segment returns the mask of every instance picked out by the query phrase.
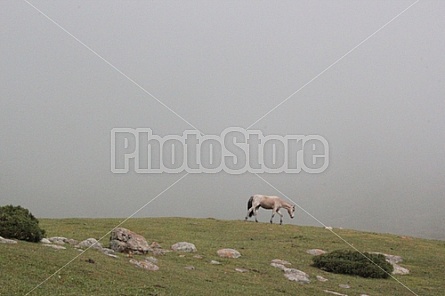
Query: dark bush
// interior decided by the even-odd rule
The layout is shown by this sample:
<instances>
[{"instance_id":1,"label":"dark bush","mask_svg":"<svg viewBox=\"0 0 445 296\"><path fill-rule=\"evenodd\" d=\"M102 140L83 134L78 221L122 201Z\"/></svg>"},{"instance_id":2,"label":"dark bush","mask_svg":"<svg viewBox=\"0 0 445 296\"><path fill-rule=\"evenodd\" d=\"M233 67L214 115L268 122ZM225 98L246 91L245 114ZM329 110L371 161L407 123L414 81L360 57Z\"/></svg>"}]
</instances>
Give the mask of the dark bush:
<instances>
[{"instance_id":1,"label":"dark bush","mask_svg":"<svg viewBox=\"0 0 445 296\"><path fill-rule=\"evenodd\" d=\"M7 205L0 207L0 236L5 238L23 240L31 242L39 242L43 238L45 234L45 230L43 230L38 226L39 222L30 212L30 211L20 206Z\"/></svg>"},{"instance_id":2,"label":"dark bush","mask_svg":"<svg viewBox=\"0 0 445 296\"><path fill-rule=\"evenodd\" d=\"M393 266L385 260L385 257L381 254L360 253L356 251L342 250L336 250L336 251L313 257L314 266L326 271L330 272L343 274L356 275L367 278L388 278L393 270Z\"/></svg>"}]
</instances>

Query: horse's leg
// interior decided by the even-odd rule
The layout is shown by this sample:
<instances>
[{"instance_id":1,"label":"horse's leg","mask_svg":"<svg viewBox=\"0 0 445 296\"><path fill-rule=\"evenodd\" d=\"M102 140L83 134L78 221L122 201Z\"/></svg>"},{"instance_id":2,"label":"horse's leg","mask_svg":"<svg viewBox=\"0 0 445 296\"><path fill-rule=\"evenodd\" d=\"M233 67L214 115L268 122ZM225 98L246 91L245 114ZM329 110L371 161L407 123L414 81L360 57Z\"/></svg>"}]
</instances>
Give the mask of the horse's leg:
<instances>
[{"instance_id":1,"label":"horse's leg","mask_svg":"<svg viewBox=\"0 0 445 296\"><path fill-rule=\"evenodd\" d=\"M259 208L259 207L258 205L255 209L254 207L254 212L255 222L258 222L257 217L257 212Z\"/></svg>"},{"instance_id":2,"label":"horse's leg","mask_svg":"<svg viewBox=\"0 0 445 296\"><path fill-rule=\"evenodd\" d=\"M270 223L273 224L273 219L275 215L276 211L276 209L272 209L272 214L270 219Z\"/></svg>"},{"instance_id":3,"label":"horse's leg","mask_svg":"<svg viewBox=\"0 0 445 296\"><path fill-rule=\"evenodd\" d=\"M278 209L277 212L280 216L280 225L282 225L282 222L283 214L280 213Z\"/></svg>"}]
</instances>

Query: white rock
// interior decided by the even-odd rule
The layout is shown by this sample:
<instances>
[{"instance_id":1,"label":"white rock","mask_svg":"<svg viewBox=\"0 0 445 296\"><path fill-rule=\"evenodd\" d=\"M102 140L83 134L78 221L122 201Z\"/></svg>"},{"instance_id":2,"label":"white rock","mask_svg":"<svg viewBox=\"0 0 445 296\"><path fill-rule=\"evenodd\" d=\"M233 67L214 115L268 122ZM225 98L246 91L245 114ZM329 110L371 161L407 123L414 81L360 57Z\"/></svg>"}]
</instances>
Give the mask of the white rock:
<instances>
[{"instance_id":1,"label":"white rock","mask_svg":"<svg viewBox=\"0 0 445 296\"><path fill-rule=\"evenodd\" d=\"M56 244L41 244L44 246L49 247L60 250L65 249L66 249L66 247Z\"/></svg>"},{"instance_id":2,"label":"white rock","mask_svg":"<svg viewBox=\"0 0 445 296\"><path fill-rule=\"evenodd\" d=\"M11 239L7 239L0 236L0 243L9 244L17 244L17 241Z\"/></svg>"}]
</instances>

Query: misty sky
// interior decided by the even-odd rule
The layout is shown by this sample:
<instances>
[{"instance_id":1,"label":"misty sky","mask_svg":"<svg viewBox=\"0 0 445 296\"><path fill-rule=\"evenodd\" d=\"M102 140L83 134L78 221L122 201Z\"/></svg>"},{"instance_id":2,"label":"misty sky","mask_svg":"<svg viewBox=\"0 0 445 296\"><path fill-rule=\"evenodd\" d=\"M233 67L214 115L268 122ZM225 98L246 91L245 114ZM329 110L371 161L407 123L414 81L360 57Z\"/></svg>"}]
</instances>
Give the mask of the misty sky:
<instances>
[{"instance_id":1,"label":"misty sky","mask_svg":"<svg viewBox=\"0 0 445 296\"><path fill-rule=\"evenodd\" d=\"M185 174L113 174L110 169L110 130L117 127L150 128L158 135L180 134L191 127L184 119L206 134L218 135L227 127L248 127L303 86L307 85L268 115L252 126L267 135L316 134L328 139L330 152L329 168L321 174L261 174L275 189L253 174L230 175L226 173L188 175L140 211L136 217L180 216L244 219L247 199L254 193L280 195L279 190L323 223L331 226L445 239L445 41L443 37L445 1L421 1L387 24L415 1L69 1L59 2L30 0L46 17L24 1L3 1L0 13L0 204L23 205L38 217L128 217ZM285 223L321 226L312 216L297 208L295 220L285 216ZM270 211L260 210L259 220L265 222L270 219ZM179 118L151 96L168 106L183 118ZM348 54L343 56L379 29L377 33ZM134 81L152 95L146 93L127 78Z\"/></svg>"}]
</instances>

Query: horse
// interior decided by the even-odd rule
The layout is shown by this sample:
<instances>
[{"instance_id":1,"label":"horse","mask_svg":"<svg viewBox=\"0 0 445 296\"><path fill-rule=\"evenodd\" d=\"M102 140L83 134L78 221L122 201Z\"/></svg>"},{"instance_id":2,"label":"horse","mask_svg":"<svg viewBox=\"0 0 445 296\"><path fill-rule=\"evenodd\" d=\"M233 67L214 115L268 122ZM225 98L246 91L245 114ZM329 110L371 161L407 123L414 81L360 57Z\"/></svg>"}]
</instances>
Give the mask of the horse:
<instances>
[{"instance_id":1,"label":"horse","mask_svg":"<svg viewBox=\"0 0 445 296\"><path fill-rule=\"evenodd\" d=\"M281 208L285 208L288 212L289 216L293 219L295 210L295 205L292 205L284 200L277 196L254 195L248 200L247 209L247 213L245 218L245 222L249 217L255 216L255 222L258 222L257 217L257 212L260 207L267 209L272 209L272 215L270 221L272 225L275 213L280 214L280 225L282 224L282 220L283 216L279 211Z\"/></svg>"}]
</instances>

